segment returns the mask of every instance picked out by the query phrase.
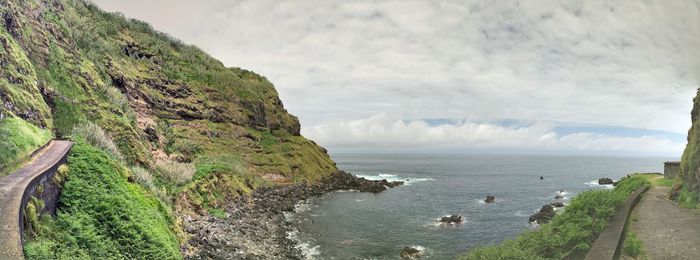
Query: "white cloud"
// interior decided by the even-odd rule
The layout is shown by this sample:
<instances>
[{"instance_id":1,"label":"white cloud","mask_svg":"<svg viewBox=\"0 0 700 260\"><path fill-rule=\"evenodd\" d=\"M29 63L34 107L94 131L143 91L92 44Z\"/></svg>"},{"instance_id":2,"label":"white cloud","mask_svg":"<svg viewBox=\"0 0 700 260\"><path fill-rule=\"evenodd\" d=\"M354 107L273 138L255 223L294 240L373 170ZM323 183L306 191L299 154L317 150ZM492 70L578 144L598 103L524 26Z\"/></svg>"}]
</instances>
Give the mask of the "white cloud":
<instances>
[{"instance_id":1,"label":"white cloud","mask_svg":"<svg viewBox=\"0 0 700 260\"><path fill-rule=\"evenodd\" d=\"M527 121L562 121L655 129L684 133L690 126L689 114L700 69L700 0L618 0L556 1L534 0L509 1L501 0L438 1L310 0L290 1L268 0L149 1L131 0L94 0L101 7L150 22L157 28L202 48L228 65L249 68L266 76L275 84L287 108L300 119L303 126L340 124L355 118L367 118L380 113L403 119L438 118L466 118L473 121L512 119Z\"/></svg>"},{"instance_id":2,"label":"white cloud","mask_svg":"<svg viewBox=\"0 0 700 260\"><path fill-rule=\"evenodd\" d=\"M582 132L561 135L555 132L553 124L539 123L523 126L506 126L490 123L479 123L464 121L458 121L451 124L431 125L421 120L408 121L390 119L386 114L379 114L366 119L351 120L303 128L303 133L322 145L334 148L373 147L383 150L394 151L404 150L408 148L420 151L450 150L454 151L487 149L510 150L570 151L581 153L599 153L622 152L630 154L680 155L686 143L678 143L661 136L614 136L600 133Z\"/></svg>"}]
</instances>

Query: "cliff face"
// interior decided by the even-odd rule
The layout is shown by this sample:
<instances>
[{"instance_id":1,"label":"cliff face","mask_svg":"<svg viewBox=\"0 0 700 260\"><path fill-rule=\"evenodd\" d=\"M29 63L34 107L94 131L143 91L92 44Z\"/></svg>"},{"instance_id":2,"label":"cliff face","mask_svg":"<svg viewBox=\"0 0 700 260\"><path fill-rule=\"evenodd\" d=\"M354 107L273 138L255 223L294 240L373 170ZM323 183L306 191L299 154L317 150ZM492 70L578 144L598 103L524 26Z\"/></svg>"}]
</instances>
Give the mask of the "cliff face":
<instances>
[{"instance_id":1,"label":"cliff face","mask_svg":"<svg viewBox=\"0 0 700 260\"><path fill-rule=\"evenodd\" d=\"M694 105L691 114L691 118L692 126L688 132L688 136L687 138L688 142L683 154L681 162L681 173L680 175L684 188L689 191L700 192L700 89L693 101Z\"/></svg>"},{"instance_id":2,"label":"cliff face","mask_svg":"<svg viewBox=\"0 0 700 260\"><path fill-rule=\"evenodd\" d=\"M197 168L194 176L174 184L161 175L166 191L177 194L178 206L197 210L216 205L218 200L254 189L261 184L315 181L337 170L324 149L300 135L298 119L285 110L272 84L264 77L244 69L230 68L193 46L186 45L162 33L154 31L148 24L101 11L93 5L79 0L0 0L0 114L4 117L20 118L36 126L54 131L56 138L69 137L76 126L92 121L113 139L128 165L135 165L156 172L160 166L179 165L186 169Z\"/></svg>"}]
</instances>

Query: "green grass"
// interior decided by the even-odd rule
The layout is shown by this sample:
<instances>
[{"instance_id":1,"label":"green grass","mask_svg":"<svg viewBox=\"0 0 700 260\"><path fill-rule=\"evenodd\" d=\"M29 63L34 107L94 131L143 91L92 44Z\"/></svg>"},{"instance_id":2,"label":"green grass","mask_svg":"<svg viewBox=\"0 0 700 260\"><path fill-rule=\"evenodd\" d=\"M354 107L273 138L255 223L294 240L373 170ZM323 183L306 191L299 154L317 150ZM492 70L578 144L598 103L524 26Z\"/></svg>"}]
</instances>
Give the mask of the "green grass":
<instances>
[{"instance_id":1,"label":"green grass","mask_svg":"<svg viewBox=\"0 0 700 260\"><path fill-rule=\"evenodd\" d=\"M69 176L65 184L60 198L58 211L55 218L42 221L34 239L25 243L25 254L27 259L93 259L97 258L120 259L180 259L179 244L171 228L174 224L168 209L152 195L138 185L127 181L128 169L102 151L79 140L72 149L68 158Z\"/></svg>"},{"instance_id":2,"label":"green grass","mask_svg":"<svg viewBox=\"0 0 700 260\"><path fill-rule=\"evenodd\" d=\"M35 150L49 141L52 137L51 131L41 129L19 118L5 118L0 121L0 176L6 175L18 167L20 163L24 160Z\"/></svg>"},{"instance_id":3,"label":"green grass","mask_svg":"<svg viewBox=\"0 0 700 260\"><path fill-rule=\"evenodd\" d=\"M631 232L628 232L625 238L624 245L624 251L627 255L635 258L639 256L644 253L644 248L642 242L636 237L635 233Z\"/></svg>"},{"instance_id":4,"label":"green grass","mask_svg":"<svg viewBox=\"0 0 700 260\"><path fill-rule=\"evenodd\" d=\"M650 185L646 178L634 174L631 178L625 178L612 190L595 190L583 192L577 195L565 209L563 213L557 215L548 223L541 226L538 230L526 232L514 239L508 240L502 244L475 248L460 258L465 259L561 259L570 254L580 255L586 252L614 214L617 208L627 197L631 193L640 187Z\"/></svg>"},{"instance_id":5,"label":"green grass","mask_svg":"<svg viewBox=\"0 0 700 260\"><path fill-rule=\"evenodd\" d=\"M671 187L674 185L675 181L674 179L666 179L662 174L648 173L646 174L635 174L638 176L646 179L652 186L657 187L657 186L664 187Z\"/></svg>"}]
</instances>

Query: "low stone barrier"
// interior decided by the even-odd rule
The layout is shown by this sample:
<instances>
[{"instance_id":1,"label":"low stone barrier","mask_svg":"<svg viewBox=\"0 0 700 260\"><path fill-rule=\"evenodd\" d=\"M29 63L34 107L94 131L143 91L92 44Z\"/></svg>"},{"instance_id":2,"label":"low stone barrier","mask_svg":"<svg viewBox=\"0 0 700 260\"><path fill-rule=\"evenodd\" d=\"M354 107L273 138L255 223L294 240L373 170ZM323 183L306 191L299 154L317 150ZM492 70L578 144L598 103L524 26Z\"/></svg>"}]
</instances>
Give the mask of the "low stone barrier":
<instances>
[{"instance_id":1,"label":"low stone barrier","mask_svg":"<svg viewBox=\"0 0 700 260\"><path fill-rule=\"evenodd\" d=\"M624 233L629 215L631 211L639 200L642 193L646 191L649 187L642 187L635 191L627 197L622 206L618 208L614 216L593 244L591 249L585 257L586 260L598 260L617 259L620 254L620 250L624 237Z\"/></svg>"},{"instance_id":2,"label":"low stone barrier","mask_svg":"<svg viewBox=\"0 0 700 260\"><path fill-rule=\"evenodd\" d=\"M59 166L66 162L68 152L72 146L72 142L55 140L36 152L29 163L17 171L7 176L0 178L0 259L24 259L23 250L24 212L33 197L39 200L43 206L36 214L55 214L55 208L60 190L60 188L53 180Z\"/></svg>"}]
</instances>

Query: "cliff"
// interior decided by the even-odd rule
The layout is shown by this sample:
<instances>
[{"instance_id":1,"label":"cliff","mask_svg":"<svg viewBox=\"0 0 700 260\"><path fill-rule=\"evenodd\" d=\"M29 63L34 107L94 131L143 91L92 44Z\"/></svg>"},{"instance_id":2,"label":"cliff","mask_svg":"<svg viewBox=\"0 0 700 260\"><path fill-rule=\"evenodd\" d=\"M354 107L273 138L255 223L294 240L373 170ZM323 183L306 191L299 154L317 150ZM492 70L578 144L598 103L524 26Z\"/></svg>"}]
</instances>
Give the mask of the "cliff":
<instances>
[{"instance_id":1,"label":"cliff","mask_svg":"<svg viewBox=\"0 0 700 260\"><path fill-rule=\"evenodd\" d=\"M692 125L688 133L687 141L688 141L681 160L681 172L680 177L683 193L695 193L700 192L700 90L693 100L694 104L691 113L691 119ZM684 199L691 199L695 197L693 204L697 203L697 196L689 196L689 198L681 198ZM676 191L680 191L680 184L675 189Z\"/></svg>"},{"instance_id":2,"label":"cliff","mask_svg":"<svg viewBox=\"0 0 700 260\"><path fill-rule=\"evenodd\" d=\"M272 84L264 77L244 69L230 68L193 46L189 46L151 28L148 24L101 11L91 4L81 1L1 0L0 5L0 65L0 111L4 116L21 118L35 126L52 130L59 139L69 136L75 126L85 122L94 122L112 138L128 163L154 169L157 161L195 162L206 161L238 161L253 174L284 182L316 180L336 170L324 149L301 136L298 119L285 110Z\"/></svg>"},{"instance_id":3,"label":"cliff","mask_svg":"<svg viewBox=\"0 0 700 260\"><path fill-rule=\"evenodd\" d=\"M92 151L90 146L100 149L100 156L91 158L88 152L73 155L73 162L99 160L94 164L87 163L74 168L76 179L69 179L67 183L71 195L61 202L66 214L77 213L69 199L82 200L82 187L90 188L89 175L78 174L94 172L96 165L115 165L114 170L96 169L109 176L95 181L106 182L99 189L108 193L113 181L138 198L144 196L161 201L168 209L150 202L133 207L142 211L150 208L165 215L175 212L169 233L178 234L181 245L187 239L177 219L192 215L206 215L221 212L225 203L259 188L297 183L314 183L337 171L326 150L300 135L300 125L298 119L286 111L273 85L265 77L241 68L229 68L197 48L183 43L153 29L145 23L102 11L91 3L79 0L0 0L0 138L0 150L13 152L0 152L0 170L16 166L26 154L45 143L51 137L77 139L79 151ZM81 218L96 218L99 211L83 210ZM137 210L123 214L138 214Z\"/></svg>"}]
</instances>

